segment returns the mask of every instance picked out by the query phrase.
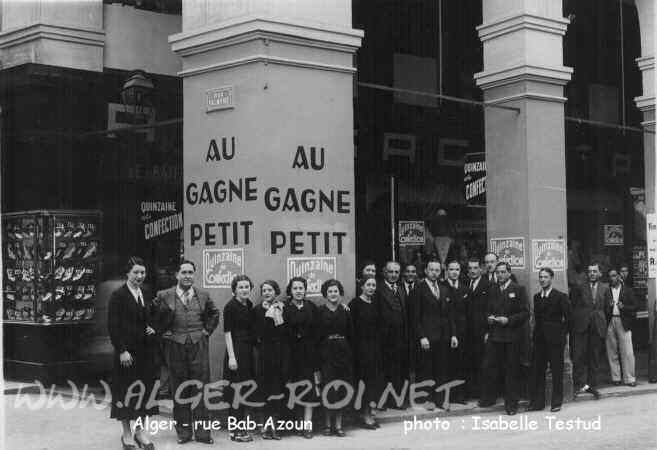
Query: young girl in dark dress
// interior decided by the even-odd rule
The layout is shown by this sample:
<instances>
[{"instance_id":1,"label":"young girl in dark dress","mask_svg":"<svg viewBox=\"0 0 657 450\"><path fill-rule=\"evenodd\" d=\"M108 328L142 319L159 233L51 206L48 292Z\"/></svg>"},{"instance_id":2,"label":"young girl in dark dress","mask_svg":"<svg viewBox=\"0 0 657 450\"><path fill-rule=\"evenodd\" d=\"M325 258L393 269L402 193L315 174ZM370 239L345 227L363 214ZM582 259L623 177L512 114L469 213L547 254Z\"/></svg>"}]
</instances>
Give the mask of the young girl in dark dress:
<instances>
[{"instance_id":1,"label":"young girl in dark dress","mask_svg":"<svg viewBox=\"0 0 657 450\"><path fill-rule=\"evenodd\" d=\"M374 429L379 427L372 415L371 402L377 403L381 392L381 376L383 363L381 358L379 341L378 337L379 323L374 294L376 290L376 280L372 277L365 277L360 282L361 295L355 298L349 303L350 313L353 323L354 336L353 341L356 380L361 381L365 384L365 391L361 411L363 422L363 428Z\"/></svg>"},{"instance_id":2,"label":"young girl in dark dress","mask_svg":"<svg viewBox=\"0 0 657 450\"><path fill-rule=\"evenodd\" d=\"M300 277L294 277L289 281L286 291L289 301L284 310L284 320L289 325L290 339L290 350L289 381L293 383L303 382L310 383L311 388L299 401L311 403L319 401L319 371L317 349L317 333L318 307L311 301L306 299L307 281ZM305 405L303 418L304 424L312 422L313 407ZM305 428L302 433L304 437L309 439L313 437L312 430ZM306 388L296 388L301 392Z\"/></svg>"},{"instance_id":3,"label":"young girl in dark dress","mask_svg":"<svg viewBox=\"0 0 657 450\"><path fill-rule=\"evenodd\" d=\"M263 439L281 439L275 426L280 416L285 392L285 384L287 380L289 357L289 338L288 327L283 315L285 305L278 297L281 292L278 284L272 280L267 280L260 285L260 289L262 300L254 309L255 315L255 332L258 352L257 371L256 376L260 401L266 404L263 420Z\"/></svg>"},{"instance_id":4,"label":"young girl in dark dress","mask_svg":"<svg viewBox=\"0 0 657 450\"><path fill-rule=\"evenodd\" d=\"M342 306L341 301L344 291L342 284L338 280L330 279L323 283L321 291L327 303L319 307L318 333L319 339L319 352L321 360L321 377L323 386L327 386L334 381L340 380L352 386L352 373L353 359L350 342L353 336L353 326L350 312ZM343 409L336 410L326 407L325 426L323 434L327 436L333 434L340 437L345 436L342 426ZM346 389L330 388L327 393L327 399L331 404L342 401L344 397L339 394ZM335 427L331 427L331 418L335 418Z\"/></svg>"},{"instance_id":5,"label":"young girl in dark dress","mask_svg":"<svg viewBox=\"0 0 657 450\"><path fill-rule=\"evenodd\" d=\"M253 328L254 322L253 305L249 297L254 284L247 275L239 275L233 278L231 285L233 296L224 308L224 328L226 344L226 353L224 361L224 378L232 383L254 380L253 361L253 351L254 337ZM248 442L253 440L246 430L238 430L230 436L232 440L240 442ZM240 421L245 419L245 407L240 405L231 405L230 415ZM227 401L232 402L233 389L229 389Z\"/></svg>"}]
</instances>

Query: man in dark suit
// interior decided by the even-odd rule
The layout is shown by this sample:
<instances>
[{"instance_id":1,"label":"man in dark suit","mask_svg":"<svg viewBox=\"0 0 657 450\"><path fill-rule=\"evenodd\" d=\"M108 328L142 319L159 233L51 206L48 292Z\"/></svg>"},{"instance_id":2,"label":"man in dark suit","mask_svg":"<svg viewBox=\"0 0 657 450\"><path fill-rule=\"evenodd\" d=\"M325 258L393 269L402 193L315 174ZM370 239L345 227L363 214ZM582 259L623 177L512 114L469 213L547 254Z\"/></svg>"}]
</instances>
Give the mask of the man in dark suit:
<instances>
[{"instance_id":1,"label":"man in dark suit","mask_svg":"<svg viewBox=\"0 0 657 450\"><path fill-rule=\"evenodd\" d=\"M467 369L467 381L469 393L472 397L480 397L481 389L481 373L485 350L485 343L484 338L488 329L487 318L487 308L489 285L488 278L482 275L482 266L480 260L476 258L472 258L468 261L469 293L469 304L467 324L467 335L466 344L469 349L466 359L469 363Z\"/></svg>"},{"instance_id":2,"label":"man in dark suit","mask_svg":"<svg viewBox=\"0 0 657 450\"><path fill-rule=\"evenodd\" d=\"M570 337L571 351L571 356L573 363L573 379L576 396L582 393L589 392L597 399L601 396L597 390L597 372L600 362L600 355L602 342L606 335L607 324L604 311L605 293L609 288L607 284L599 281L601 275L599 263L591 263L588 267L588 282L579 288L572 291L572 316Z\"/></svg>"},{"instance_id":3,"label":"man in dark suit","mask_svg":"<svg viewBox=\"0 0 657 450\"><path fill-rule=\"evenodd\" d=\"M386 263L383 273L385 282L377 284L377 305L381 322L381 345L384 364L384 383L391 383L397 393L401 391L405 380L409 378L408 358L407 297L403 288L398 285L400 274L400 264L391 260ZM387 406L395 407L392 397Z\"/></svg>"},{"instance_id":4,"label":"man in dark suit","mask_svg":"<svg viewBox=\"0 0 657 450\"><path fill-rule=\"evenodd\" d=\"M417 267L415 264L407 264L404 268L402 275L402 286L407 300L406 304L408 337L407 338L407 349L409 372L409 378L411 383L415 383L416 371L416 350L417 340L415 335L417 325L416 318L416 309L412 302L411 294L418 282Z\"/></svg>"},{"instance_id":5,"label":"man in dark suit","mask_svg":"<svg viewBox=\"0 0 657 450\"><path fill-rule=\"evenodd\" d=\"M165 358L169 368L174 407L173 413L179 445L188 442L194 437L196 441L209 444L214 442L211 436L207 423L209 416L203 396L204 388L195 384L189 386L182 392L177 392L183 382L190 380L196 380L206 384L209 380L209 356L208 349L209 337L219 324L219 311L207 292L194 287L195 266L193 262L184 260L180 263L176 277L178 281L177 286L158 292L155 302L157 309L157 330L164 340ZM182 403L177 400L187 400L200 395L202 400L192 409L189 403Z\"/></svg>"},{"instance_id":6,"label":"man in dark suit","mask_svg":"<svg viewBox=\"0 0 657 450\"><path fill-rule=\"evenodd\" d=\"M489 289L488 314L487 321L489 325L486 353L483 364L484 370L484 382L482 394L479 405L483 407L490 406L495 403L497 395L497 382L501 373L504 377L504 395L506 413L514 416L517 412L518 402L520 394L520 348L525 345L523 327L529 319L529 306L525 290L520 286L510 280L511 272L510 264L503 262L499 262L496 269L497 286Z\"/></svg>"},{"instance_id":7,"label":"man in dark suit","mask_svg":"<svg viewBox=\"0 0 657 450\"><path fill-rule=\"evenodd\" d=\"M447 382L447 367L450 347L454 348L458 345L458 341L454 333L455 327L448 289L438 282L441 271L441 263L436 260L428 261L425 272L426 278L416 286L411 295L413 304L417 306L417 328L416 335L418 339L418 382L431 381L437 384L428 393L430 398L434 402L426 402L427 410L433 410L437 404L447 410L450 406L443 402L443 392L436 393L434 388Z\"/></svg>"},{"instance_id":8,"label":"man in dark suit","mask_svg":"<svg viewBox=\"0 0 657 450\"><path fill-rule=\"evenodd\" d=\"M484 255L484 264L485 268L484 275L487 281L491 284L497 284L497 281L495 273L498 262L498 257L496 253L490 252Z\"/></svg>"},{"instance_id":9,"label":"man in dark suit","mask_svg":"<svg viewBox=\"0 0 657 450\"><path fill-rule=\"evenodd\" d=\"M605 291L605 313L607 320L606 348L613 384L621 385L621 365L623 374L623 382L627 385L632 387L636 386L635 371L635 360L632 342L632 327L636 317L637 305L631 288L623 283L620 273L615 269L610 269L608 273L610 288Z\"/></svg>"},{"instance_id":10,"label":"man in dark suit","mask_svg":"<svg viewBox=\"0 0 657 450\"><path fill-rule=\"evenodd\" d=\"M528 410L533 411L545 409L545 381L547 365L550 365L552 384L551 412L560 411L563 400L563 384L564 352L570 319L570 301L566 294L552 287L554 273L552 269L546 267L539 271L539 283L542 290L534 296L534 316L535 322L533 340L534 349L533 358L533 374L530 386L530 392L531 398Z\"/></svg>"},{"instance_id":11,"label":"man in dark suit","mask_svg":"<svg viewBox=\"0 0 657 450\"><path fill-rule=\"evenodd\" d=\"M453 389L451 395L455 403L465 404L468 393L469 386L467 384L466 371L465 367L467 362L466 357L468 351L467 344L467 328L469 304L470 304L468 286L460 281L461 267L459 262L455 260L450 260L447 264L447 276L443 284L448 289L448 295L451 300L450 305L453 312L455 327L454 333L458 340L459 344L456 348L450 349L448 361L448 375L450 380L454 380L458 379L466 381L466 384L457 387Z\"/></svg>"}]
</instances>

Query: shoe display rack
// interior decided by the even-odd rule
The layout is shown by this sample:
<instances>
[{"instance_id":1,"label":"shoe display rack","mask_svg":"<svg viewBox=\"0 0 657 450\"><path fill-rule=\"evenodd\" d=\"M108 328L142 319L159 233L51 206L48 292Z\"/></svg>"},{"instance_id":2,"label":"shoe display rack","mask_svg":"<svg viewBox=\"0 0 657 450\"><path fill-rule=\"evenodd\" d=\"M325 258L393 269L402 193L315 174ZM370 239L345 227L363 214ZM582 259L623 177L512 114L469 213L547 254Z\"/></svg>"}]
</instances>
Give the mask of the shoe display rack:
<instances>
[{"instance_id":1,"label":"shoe display rack","mask_svg":"<svg viewBox=\"0 0 657 450\"><path fill-rule=\"evenodd\" d=\"M95 298L101 259L100 211L51 211L45 210L3 214L3 272L4 321L9 322L31 322L37 324L67 323L93 320L95 312Z\"/></svg>"},{"instance_id":2,"label":"shoe display rack","mask_svg":"<svg viewBox=\"0 0 657 450\"><path fill-rule=\"evenodd\" d=\"M39 380L46 383L76 379L89 363L82 350L86 343L92 338L95 315L96 293L102 263L101 214L95 211L40 210L2 214L3 302L3 356L5 377L22 380Z\"/></svg>"}]
</instances>

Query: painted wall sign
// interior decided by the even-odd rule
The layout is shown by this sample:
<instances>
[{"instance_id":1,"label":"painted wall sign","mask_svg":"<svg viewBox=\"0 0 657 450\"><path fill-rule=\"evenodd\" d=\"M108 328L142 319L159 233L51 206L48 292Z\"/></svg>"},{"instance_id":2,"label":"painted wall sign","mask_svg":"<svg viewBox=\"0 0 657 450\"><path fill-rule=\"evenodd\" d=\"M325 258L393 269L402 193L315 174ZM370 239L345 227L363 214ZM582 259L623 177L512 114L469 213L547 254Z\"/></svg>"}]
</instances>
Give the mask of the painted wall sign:
<instances>
[{"instance_id":1,"label":"painted wall sign","mask_svg":"<svg viewBox=\"0 0 657 450\"><path fill-rule=\"evenodd\" d=\"M232 279L237 275L244 273L244 248L233 248L231 249L207 249L203 250L203 286L206 288L230 288Z\"/></svg>"},{"instance_id":2,"label":"painted wall sign","mask_svg":"<svg viewBox=\"0 0 657 450\"><path fill-rule=\"evenodd\" d=\"M648 272L648 278L657 278L657 214L653 213L646 214L647 230L647 250Z\"/></svg>"},{"instance_id":3,"label":"painted wall sign","mask_svg":"<svg viewBox=\"0 0 657 450\"><path fill-rule=\"evenodd\" d=\"M624 230L623 225L603 225L604 241L604 246L620 246L624 245Z\"/></svg>"},{"instance_id":4,"label":"painted wall sign","mask_svg":"<svg viewBox=\"0 0 657 450\"><path fill-rule=\"evenodd\" d=\"M562 239L532 239L532 271L537 272L543 268L550 268L554 271L565 271L566 261L566 250L565 241Z\"/></svg>"},{"instance_id":5,"label":"painted wall sign","mask_svg":"<svg viewBox=\"0 0 657 450\"><path fill-rule=\"evenodd\" d=\"M632 254L632 287L636 290L644 290L647 288L648 268L648 263L647 250L645 246L639 245L633 247Z\"/></svg>"},{"instance_id":6,"label":"painted wall sign","mask_svg":"<svg viewBox=\"0 0 657 450\"><path fill-rule=\"evenodd\" d=\"M139 204L140 214L140 218L143 225L143 235L145 240L150 240L174 231L177 231L183 228L183 214L179 210L175 201L143 201Z\"/></svg>"},{"instance_id":7,"label":"painted wall sign","mask_svg":"<svg viewBox=\"0 0 657 450\"><path fill-rule=\"evenodd\" d=\"M526 254L525 247L525 242L523 237L513 237L509 238L490 238L490 251L498 255L499 262L508 262L512 269L525 269L525 263Z\"/></svg>"},{"instance_id":8,"label":"painted wall sign","mask_svg":"<svg viewBox=\"0 0 657 450\"><path fill-rule=\"evenodd\" d=\"M226 109L235 107L234 96L234 90L233 86L225 86L206 91L206 112Z\"/></svg>"},{"instance_id":9,"label":"painted wall sign","mask_svg":"<svg viewBox=\"0 0 657 450\"><path fill-rule=\"evenodd\" d=\"M399 221L398 224L399 246L404 246L425 245L425 226L424 221Z\"/></svg>"},{"instance_id":10,"label":"painted wall sign","mask_svg":"<svg viewBox=\"0 0 657 450\"><path fill-rule=\"evenodd\" d=\"M321 286L327 279L337 278L337 274L336 257L291 257L287 259L287 281L294 277L302 277L307 280L308 286L306 293L307 297L314 297L321 296Z\"/></svg>"},{"instance_id":11,"label":"painted wall sign","mask_svg":"<svg viewBox=\"0 0 657 450\"><path fill-rule=\"evenodd\" d=\"M469 153L465 155L464 172L464 192L466 204L473 206L484 206L486 203L486 168L485 153Z\"/></svg>"}]
</instances>

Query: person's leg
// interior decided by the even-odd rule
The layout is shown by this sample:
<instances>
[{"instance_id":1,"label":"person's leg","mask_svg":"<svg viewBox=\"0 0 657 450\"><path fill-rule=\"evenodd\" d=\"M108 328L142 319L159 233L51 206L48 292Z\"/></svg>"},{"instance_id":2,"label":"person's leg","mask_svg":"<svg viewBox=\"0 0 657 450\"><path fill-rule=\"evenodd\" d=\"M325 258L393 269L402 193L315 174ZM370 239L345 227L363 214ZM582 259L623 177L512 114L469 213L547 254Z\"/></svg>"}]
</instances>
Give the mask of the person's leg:
<instances>
[{"instance_id":1,"label":"person's leg","mask_svg":"<svg viewBox=\"0 0 657 450\"><path fill-rule=\"evenodd\" d=\"M551 375L552 379L552 388L551 407L553 408L562 406L563 398L563 384L564 362L564 357L565 343L560 343L556 344L552 343L548 346Z\"/></svg>"},{"instance_id":2,"label":"person's leg","mask_svg":"<svg viewBox=\"0 0 657 450\"><path fill-rule=\"evenodd\" d=\"M591 330L589 334L589 338L588 373L588 384L592 389L596 389L598 385L598 371L600 363L601 354L603 340L595 331Z\"/></svg>"},{"instance_id":3,"label":"person's leg","mask_svg":"<svg viewBox=\"0 0 657 450\"><path fill-rule=\"evenodd\" d=\"M204 384L209 381L209 367L208 338L202 337L197 343L187 346L190 378L201 383L201 386L196 385L191 387L192 395L199 397L200 400L193 407L191 411L195 425L194 430L196 440L208 440L211 436L208 410L206 406L206 400L204 396ZM238 419L243 419L243 416Z\"/></svg>"},{"instance_id":4,"label":"person's leg","mask_svg":"<svg viewBox=\"0 0 657 450\"><path fill-rule=\"evenodd\" d=\"M175 423L176 432L179 439L190 439L193 437L191 409L189 404L184 404L179 401L188 398L189 390L181 390L181 384L188 379L187 365L185 357L184 345L171 341L165 342L165 353L169 375L169 383L171 395L173 399L173 416Z\"/></svg>"},{"instance_id":5,"label":"person's leg","mask_svg":"<svg viewBox=\"0 0 657 450\"><path fill-rule=\"evenodd\" d=\"M545 374L547 366L547 350L545 340L542 338L537 338L534 342L533 368L530 385L531 398L530 405L535 408L542 409L545 407Z\"/></svg>"},{"instance_id":6,"label":"person's leg","mask_svg":"<svg viewBox=\"0 0 657 450\"><path fill-rule=\"evenodd\" d=\"M619 340L619 346L620 350L624 382L627 384L636 382L635 373L635 359L632 342L632 331L625 331L621 323L619 323L617 327L617 333Z\"/></svg>"},{"instance_id":7,"label":"person's leg","mask_svg":"<svg viewBox=\"0 0 657 450\"><path fill-rule=\"evenodd\" d=\"M499 378L499 370L497 350L496 344L489 341L486 346L482 369L481 398L480 403L484 406L491 405L495 403L497 399L497 382Z\"/></svg>"},{"instance_id":8,"label":"person's leg","mask_svg":"<svg viewBox=\"0 0 657 450\"><path fill-rule=\"evenodd\" d=\"M342 419L343 415L342 410L339 410L335 412L335 427L336 433L340 434L342 431Z\"/></svg>"},{"instance_id":9,"label":"person's leg","mask_svg":"<svg viewBox=\"0 0 657 450\"><path fill-rule=\"evenodd\" d=\"M130 423L130 420L126 419L125 420L121 420L122 430L122 439L125 444L130 444L134 442L133 440L132 431Z\"/></svg>"},{"instance_id":10,"label":"person's leg","mask_svg":"<svg viewBox=\"0 0 657 450\"><path fill-rule=\"evenodd\" d=\"M503 357L505 388L505 407L507 411L516 412L518 408L518 403L520 396L520 381L519 377L520 365L519 356L514 350L514 344L510 343L501 344Z\"/></svg>"},{"instance_id":11,"label":"person's leg","mask_svg":"<svg viewBox=\"0 0 657 450\"><path fill-rule=\"evenodd\" d=\"M575 390L581 389L587 382L586 378L587 374L588 358L588 333L577 333L573 332L570 336L571 351L573 367L573 382Z\"/></svg>"},{"instance_id":12,"label":"person's leg","mask_svg":"<svg viewBox=\"0 0 657 450\"><path fill-rule=\"evenodd\" d=\"M616 324L619 319L613 317L608 326L605 342L607 355L612 382L620 383L621 379L621 371L618 347L618 335L617 337L618 330Z\"/></svg>"}]
</instances>

